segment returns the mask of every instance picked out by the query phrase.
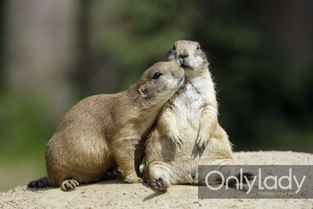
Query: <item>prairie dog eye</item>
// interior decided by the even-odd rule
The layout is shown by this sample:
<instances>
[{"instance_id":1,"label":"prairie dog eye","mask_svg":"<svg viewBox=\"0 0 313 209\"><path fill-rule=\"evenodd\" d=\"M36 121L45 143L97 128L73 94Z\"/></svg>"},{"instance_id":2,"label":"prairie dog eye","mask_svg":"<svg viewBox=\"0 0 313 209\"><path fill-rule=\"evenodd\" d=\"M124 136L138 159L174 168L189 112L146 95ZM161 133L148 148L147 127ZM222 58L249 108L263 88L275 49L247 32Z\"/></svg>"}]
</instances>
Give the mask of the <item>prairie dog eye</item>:
<instances>
[{"instance_id":1,"label":"prairie dog eye","mask_svg":"<svg viewBox=\"0 0 313 209\"><path fill-rule=\"evenodd\" d=\"M152 79L157 79L162 75L164 75L162 73L158 72L157 72L153 75Z\"/></svg>"},{"instance_id":2,"label":"prairie dog eye","mask_svg":"<svg viewBox=\"0 0 313 209\"><path fill-rule=\"evenodd\" d=\"M196 50L200 50L200 45L197 45Z\"/></svg>"}]
</instances>

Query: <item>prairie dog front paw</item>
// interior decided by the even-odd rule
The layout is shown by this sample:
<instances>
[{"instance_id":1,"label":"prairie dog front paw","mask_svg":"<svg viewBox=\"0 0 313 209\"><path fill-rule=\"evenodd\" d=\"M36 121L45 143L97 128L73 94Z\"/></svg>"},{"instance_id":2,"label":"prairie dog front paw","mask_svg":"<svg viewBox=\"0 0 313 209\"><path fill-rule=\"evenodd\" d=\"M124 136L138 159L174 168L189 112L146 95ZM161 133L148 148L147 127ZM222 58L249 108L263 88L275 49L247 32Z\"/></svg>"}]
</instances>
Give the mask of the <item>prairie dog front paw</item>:
<instances>
[{"instance_id":1,"label":"prairie dog front paw","mask_svg":"<svg viewBox=\"0 0 313 209\"><path fill-rule=\"evenodd\" d=\"M209 134L205 132L199 132L199 133L196 140L196 145L198 149L204 150L210 139L210 134Z\"/></svg>"},{"instance_id":2,"label":"prairie dog front paw","mask_svg":"<svg viewBox=\"0 0 313 209\"><path fill-rule=\"evenodd\" d=\"M183 140L181 136L178 135L180 134L175 133L171 133L167 135L169 136L168 137L171 141L175 147L177 147L181 148L183 144Z\"/></svg>"}]
</instances>

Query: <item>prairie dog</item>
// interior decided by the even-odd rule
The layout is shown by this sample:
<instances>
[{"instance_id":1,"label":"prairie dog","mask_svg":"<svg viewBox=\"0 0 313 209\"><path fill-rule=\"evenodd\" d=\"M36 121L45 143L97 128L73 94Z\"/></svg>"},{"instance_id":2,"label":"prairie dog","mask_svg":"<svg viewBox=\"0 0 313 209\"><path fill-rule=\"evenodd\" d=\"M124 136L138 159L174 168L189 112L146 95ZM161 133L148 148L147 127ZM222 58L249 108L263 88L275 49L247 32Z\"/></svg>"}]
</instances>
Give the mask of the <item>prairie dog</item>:
<instances>
[{"instance_id":1,"label":"prairie dog","mask_svg":"<svg viewBox=\"0 0 313 209\"><path fill-rule=\"evenodd\" d=\"M144 175L148 183L154 188L160 190L165 190L172 184L180 184L193 183L197 182L193 174L197 169L197 164L233 164L231 145L229 141L226 133L218 123L218 109L214 86L210 73L208 69L209 64L206 55L201 49L198 42L180 40L175 42L173 48L168 52L168 60L179 60L185 71L185 84L163 107L158 117L156 125L149 135L146 142L145 157L146 161L144 169Z\"/></svg>"},{"instance_id":2,"label":"prairie dog","mask_svg":"<svg viewBox=\"0 0 313 209\"><path fill-rule=\"evenodd\" d=\"M136 156L136 148L155 122L158 113L164 103L182 86L184 79L184 72L177 62L160 62L147 69L137 83L133 85L126 90L115 94L103 94L91 96L82 100L68 111L58 125L55 132L49 141L46 148L46 165L48 174L48 178L44 178L30 182L28 187L42 187L48 184L55 186L61 186L61 189L65 191L75 189L79 184L94 182L102 178L108 169L117 166L121 171L125 181L130 182L139 182L140 180L136 173L141 162L136 162L141 158Z\"/></svg>"}]
</instances>

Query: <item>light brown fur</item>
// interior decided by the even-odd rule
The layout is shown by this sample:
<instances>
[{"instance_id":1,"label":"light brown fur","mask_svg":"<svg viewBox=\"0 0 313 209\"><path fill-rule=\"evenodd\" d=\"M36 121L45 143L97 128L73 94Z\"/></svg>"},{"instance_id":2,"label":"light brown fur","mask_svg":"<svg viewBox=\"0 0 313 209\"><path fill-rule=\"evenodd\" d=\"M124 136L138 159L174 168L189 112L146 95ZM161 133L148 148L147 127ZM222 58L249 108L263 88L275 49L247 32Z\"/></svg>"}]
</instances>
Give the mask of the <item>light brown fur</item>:
<instances>
[{"instance_id":1,"label":"light brown fur","mask_svg":"<svg viewBox=\"0 0 313 209\"><path fill-rule=\"evenodd\" d=\"M226 133L218 123L218 110L214 86L208 67L209 65L206 56L197 42L187 41L176 41L173 48L168 55L168 60L180 60L181 65L185 70L185 84L163 107L158 117L156 126L149 135L146 144L145 156L146 162L144 169L144 175L150 185L156 189L165 190L172 184L198 183L197 179L191 175L197 170L197 165L202 164L216 164L220 165L225 164L234 164L233 160L231 146Z\"/></svg>"},{"instance_id":2,"label":"light brown fur","mask_svg":"<svg viewBox=\"0 0 313 209\"><path fill-rule=\"evenodd\" d=\"M117 166L122 172L124 179L128 182L137 182L141 180L136 173L139 169L140 152L136 152L144 137L151 128L156 119L158 113L162 106L178 89L182 85L184 72L176 62L161 62L155 64L147 70L145 72L138 82L126 90L115 94L104 94L92 96L82 100L66 113L47 145L46 154L46 163L49 183L54 186L61 186L61 190L68 190L73 189L79 184L93 182L102 178L108 169L112 168ZM154 78L157 72L162 74L158 78Z\"/></svg>"}]
</instances>

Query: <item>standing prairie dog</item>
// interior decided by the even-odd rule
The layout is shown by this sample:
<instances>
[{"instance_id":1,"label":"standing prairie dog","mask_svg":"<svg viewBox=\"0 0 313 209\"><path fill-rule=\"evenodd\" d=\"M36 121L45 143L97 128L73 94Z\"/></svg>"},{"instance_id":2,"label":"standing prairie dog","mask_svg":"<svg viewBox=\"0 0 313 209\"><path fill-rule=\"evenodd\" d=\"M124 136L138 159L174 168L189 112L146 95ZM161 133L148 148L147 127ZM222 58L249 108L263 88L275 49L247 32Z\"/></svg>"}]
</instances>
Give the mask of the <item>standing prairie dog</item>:
<instances>
[{"instance_id":1,"label":"standing prairie dog","mask_svg":"<svg viewBox=\"0 0 313 209\"><path fill-rule=\"evenodd\" d=\"M117 166L121 171L125 181L130 182L139 182L140 180L136 173L141 162L135 162L141 158L136 156L135 157L136 149L155 121L158 113L164 103L182 86L184 78L184 72L177 62L159 62L146 70L138 82L130 87L126 90L115 94L104 94L96 95L83 99L65 114L47 145L46 152L46 164L48 176L29 183L28 187L43 187L48 185L59 186L65 191L75 189L79 184L94 182L102 178L108 169Z\"/></svg>"},{"instance_id":2,"label":"standing prairie dog","mask_svg":"<svg viewBox=\"0 0 313 209\"><path fill-rule=\"evenodd\" d=\"M156 126L150 133L146 142L144 175L148 183L157 190L166 190L172 184L184 184L197 182L195 172L199 163L204 164L233 164L232 149L226 133L218 123L218 109L214 86L210 73L208 69L209 64L206 55L201 49L199 43L191 41L175 41L173 48L168 52L168 60L179 60L185 71L185 84L163 107L158 117Z\"/></svg>"}]
</instances>

